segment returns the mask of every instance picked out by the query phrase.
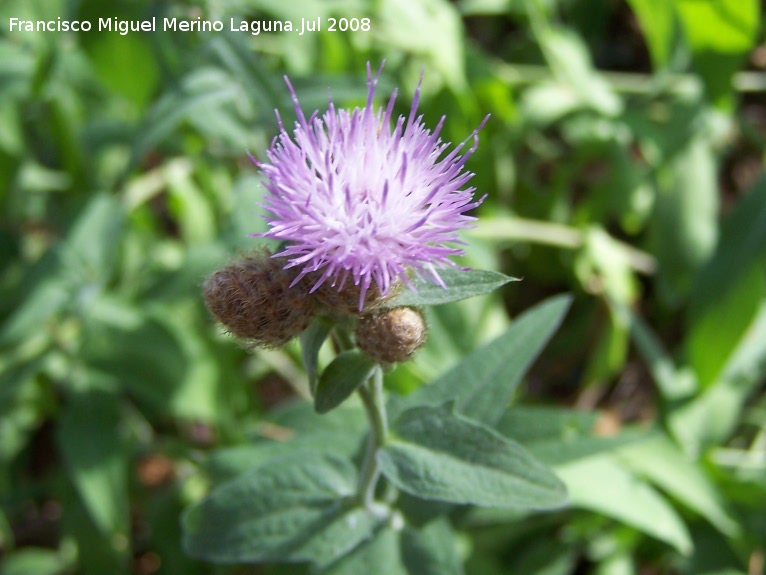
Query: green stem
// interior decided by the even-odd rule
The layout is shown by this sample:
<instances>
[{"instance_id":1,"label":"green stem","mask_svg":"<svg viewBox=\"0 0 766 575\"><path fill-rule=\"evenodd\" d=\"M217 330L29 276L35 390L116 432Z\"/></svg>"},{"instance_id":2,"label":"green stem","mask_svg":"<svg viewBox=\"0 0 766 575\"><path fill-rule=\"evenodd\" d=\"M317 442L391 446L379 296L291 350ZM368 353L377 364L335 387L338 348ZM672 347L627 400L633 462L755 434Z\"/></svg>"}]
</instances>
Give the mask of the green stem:
<instances>
[{"instance_id":1,"label":"green stem","mask_svg":"<svg viewBox=\"0 0 766 575\"><path fill-rule=\"evenodd\" d=\"M359 485L358 494L361 504L370 509L375 508L375 492L380 475L380 471L376 457L378 449L385 443L388 433L388 426L383 393L383 374L381 366L376 366L369 380L363 385L358 390L364 405L370 424L370 432L367 449L363 462Z\"/></svg>"}]
</instances>

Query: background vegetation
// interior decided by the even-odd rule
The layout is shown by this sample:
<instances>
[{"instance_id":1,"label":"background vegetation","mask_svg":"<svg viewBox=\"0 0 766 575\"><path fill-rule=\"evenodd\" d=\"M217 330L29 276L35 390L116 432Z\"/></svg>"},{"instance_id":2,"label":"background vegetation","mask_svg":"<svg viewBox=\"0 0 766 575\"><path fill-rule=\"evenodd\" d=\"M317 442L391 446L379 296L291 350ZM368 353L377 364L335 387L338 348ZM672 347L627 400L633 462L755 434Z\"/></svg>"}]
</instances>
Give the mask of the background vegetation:
<instances>
[{"instance_id":1,"label":"background vegetation","mask_svg":"<svg viewBox=\"0 0 766 575\"><path fill-rule=\"evenodd\" d=\"M445 138L458 143L490 112L479 150L469 163L480 193L489 194L469 235L465 264L524 278L495 294L429 310L430 342L414 361L387 376L390 390L406 394L503 330L515 316L552 293L571 292L575 302L557 335L528 375L505 424L516 439L551 433L530 447L566 481L573 505L559 512L533 515L463 510L452 515L467 573L543 575L763 574L766 546L766 189L761 170L766 138L766 58L758 0L325 0L114 1L5 0L0 9L0 574L302 573L303 567L219 567L186 558L180 547L179 513L201 497L226 460L207 453L340 423L274 407L307 392L297 343L278 351L247 351L221 332L204 309L199 288L207 273L259 244L248 235L262 230L259 179L245 151L261 155L276 132L275 107L291 122L292 107L281 75L290 74L305 110L324 107L329 87L336 104L361 105L366 93L364 66L386 60L381 93L400 87L399 110L405 112L422 68L426 71L421 109L432 126L446 113ZM8 18L91 20L108 17L141 21L155 16L223 20L370 17L371 30L298 35L231 33L8 33ZM627 434L639 438L629 443L602 440Z\"/></svg>"}]
</instances>

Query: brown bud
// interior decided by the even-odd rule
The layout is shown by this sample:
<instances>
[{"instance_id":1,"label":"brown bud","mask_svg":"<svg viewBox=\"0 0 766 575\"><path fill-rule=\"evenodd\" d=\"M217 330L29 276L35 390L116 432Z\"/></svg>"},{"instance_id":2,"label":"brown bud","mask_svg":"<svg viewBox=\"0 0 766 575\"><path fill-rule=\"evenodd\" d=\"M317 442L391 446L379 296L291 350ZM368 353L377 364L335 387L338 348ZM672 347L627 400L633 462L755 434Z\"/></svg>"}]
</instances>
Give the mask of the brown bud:
<instances>
[{"instance_id":1,"label":"brown bud","mask_svg":"<svg viewBox=\"0 0 766 575\"><path fill-rule=\"evenodd\" d=\"M266 251L246 258L214 273L204 284L204 294L207 306L216 317L230 332L259 346L274 347L284 344L307 328L313 315L315 304L314 299L309 297L304 282L289 287L295 276L293 271L282 269L286 262L283 258L272 258Z\"/></svg>"},{"instance_id":2,"label":"brown bud","mask_svg":"<svg viewBox=\"0 0 766 575\"><path fill-rule=\"evenodd\" d=\"M374 313L363 315L359 318L356 333L357 344L371 358L381 363L391 363L405 361L426 342L427 329L423 315L419 310L407 307L401 307L382 310Z\"/></svg>"}]
</instances>

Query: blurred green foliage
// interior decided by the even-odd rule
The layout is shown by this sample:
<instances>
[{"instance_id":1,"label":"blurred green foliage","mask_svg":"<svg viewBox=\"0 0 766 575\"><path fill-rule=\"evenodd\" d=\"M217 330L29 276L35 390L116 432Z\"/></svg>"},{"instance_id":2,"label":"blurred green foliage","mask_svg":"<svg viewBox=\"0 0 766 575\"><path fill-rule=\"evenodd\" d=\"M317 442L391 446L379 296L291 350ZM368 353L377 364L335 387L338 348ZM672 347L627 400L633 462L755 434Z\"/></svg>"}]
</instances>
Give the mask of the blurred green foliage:
<instances>
[{"instance_id":1,"label":"blurred green foliage","mask_svg":"<svg viewBox=\"0 0 766 575\"><path fill-rule=\"evenodd\" d=\"M405 112L422 68L426 70L422 108L431 125L446 113L445 139L458 143L490 112L479 150L469 163L480 193L488 193L464 263L522 278L497 294L428 310L431 340L415 361L387 375L389 390L409 393L506 328L511 318L549 294L567 291L576 294L570 314L498 428L554 467L569 488L572 505L567 510L531 515L500 511L457 510L451 517L467 574L634 574L757 575L766 561L766 206L762 162L766 141L766 61L759 3L755 0L467 0L133 1L5 0L0 12L0 574L301 573L303 568L218 567L190 559L181 552L179 516L225 468L224 456L206 458L212 448L246 449L250 442L328 426L273 405L308 392L297 343L279 351L248 351L234 344L209 318L198 291L206 273L259 243L248 236L263 230L259 179L245 152L261 155L276 132L275 107L289 125L295 116L282 76L288 73L305 109L323 108L329 90L337 104L358 105L365 101L364 63L386 61L381 92L400 86L398 109ZM137 20L199 17L215 21L370 17L371 31L296 34L229 32L9 32L9 20ZM533 403L553 403L577 410L553 410ZM642 436L623 446L624 432Z\"/></svg>"}]
</instances>

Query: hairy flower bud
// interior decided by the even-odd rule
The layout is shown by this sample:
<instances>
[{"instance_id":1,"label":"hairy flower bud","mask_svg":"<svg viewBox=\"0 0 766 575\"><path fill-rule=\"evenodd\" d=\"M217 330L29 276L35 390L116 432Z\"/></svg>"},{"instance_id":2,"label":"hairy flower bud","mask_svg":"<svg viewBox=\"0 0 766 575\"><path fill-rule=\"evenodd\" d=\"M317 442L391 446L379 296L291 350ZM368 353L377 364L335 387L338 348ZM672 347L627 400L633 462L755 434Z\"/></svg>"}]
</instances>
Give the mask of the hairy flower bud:
<instances>
[{"instance_id":1,"label":"hairy flower bud","mask_svg":"<svg viewBox=\"0 0 766 575\"><path fill-rule=\"evenodd\" d=\"M308 296L304 283L289 287L296 275L283 268L285 261L281 258L272 258L266 251L244 259L215 272L206 282L203 290L207 306L219 321L235 336L248 340L258 346L275 347L283 344L298 335L308 327L314 312L315 300Z\"/></svg>"},{"instance_id":2,"label":"hairy flower bud","mask_svg":"<svg viewBox=\"0 0 766 575\"><path fill-rule=\"evenodd\" d=\"M426 342L427 329L423 315L418 309L406 307L388 309L360 316L357 326L356 337L358 346L371 358L381 363L391 363L405 361Z\"/></svg>"}]
</instances>

